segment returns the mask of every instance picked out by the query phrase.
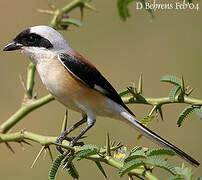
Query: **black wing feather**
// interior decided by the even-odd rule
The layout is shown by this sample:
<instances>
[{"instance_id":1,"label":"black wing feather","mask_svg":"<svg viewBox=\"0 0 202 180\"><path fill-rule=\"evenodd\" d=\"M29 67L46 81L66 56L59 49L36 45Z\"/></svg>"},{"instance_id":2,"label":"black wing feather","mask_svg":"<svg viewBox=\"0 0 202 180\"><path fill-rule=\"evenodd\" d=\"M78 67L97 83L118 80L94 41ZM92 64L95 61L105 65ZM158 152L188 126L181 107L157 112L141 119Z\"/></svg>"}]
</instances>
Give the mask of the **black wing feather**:
<instances>
[{"instance_id":1,"label":"black wing feather","mask_svg":"<svg viewBox=\"0 0 202 180\"><path fill-rule=\"evenodd\" d=\"M79 60L75 57L73 55L67 54L60 54L59 57L61 61L68 71L69 71L75 76L89 86L89 87L94 89L98 91L114 101L124 107L131 115L135 116L131 110L125 105L121 98L116 91L112 86L102 75L98 70L90 66L84 62ZM98 86L102 88L104 90L102 91L97 89L95 86Z\"/></svg>"}]
</instances>

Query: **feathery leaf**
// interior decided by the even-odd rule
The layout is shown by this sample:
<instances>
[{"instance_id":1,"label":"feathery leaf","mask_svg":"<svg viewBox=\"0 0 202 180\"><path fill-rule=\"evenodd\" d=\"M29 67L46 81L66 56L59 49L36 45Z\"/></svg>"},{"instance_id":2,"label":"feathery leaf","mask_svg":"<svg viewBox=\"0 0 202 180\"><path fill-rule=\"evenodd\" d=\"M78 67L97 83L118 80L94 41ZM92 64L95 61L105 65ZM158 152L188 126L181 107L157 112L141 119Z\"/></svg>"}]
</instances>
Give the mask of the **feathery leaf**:
<instances>
[{"instance_id":1,"label":"feathery leaf","mask_svg":"<svg viewBox=\"0 0 202 180\"><path fill-rule=\"evenodd\" d=\"M124 162L128 162L135 159L142 158L146 158L145 152L142 150L137 150L139 151L134 151L133 153L133 151L125 158Z\"/></svg>"},{"instance_id":2,"label":"feathery leaf","mask_svg":"<svg viewBox=\"0 0 202 180\"><path fill-rule=\"evenodd\" d=\"M169 94L169 98L171 102L174 102L176 96L178 91L180 90L180 86L176 85L178 86L173 87L170 92Z\"/></svg>"},{"instance_id":3,"label":"feathery leaf","mask_svg":"<svg viewBox=\"0 0 202 180\"><path fill-rule=\"evenodd\" d=\"M197 115L199 116L200 120L202 120L202 106L193 106L194 109Z\"/></svg>"},{"instance_id":4,"label":"feathery leaf","mask_svg":"<svg viewBox=\"0 0 202 180\"><path fill-rule=\"evenodd\" d=\"M118 93L120 97L126 96L126 95L130 94L130 91L129 90L125 88L125 89L119 91Z\"/></svg>"},{"instance_id":5,"label":"feathery leaf","mask_svg":"<svg viewBox=\"0 0 202 180\"><path fill-rule=\"evenodd\" d=\"M177 85L181 87L181 79L175 76L171 75L165 75L159 80L162 82L167 82L172 84Z\"/></svg>"},{"instance_id":6,"label":"feathery leaf","mask_svg":"<svg viewBox=\"0 0 202 180\"><path fill-rule=\"evenodd\" d=\"M181 126L183 121L192 113L194 109L193 106L189 105L191 106L187 106L181 113L178 119L177 124L179 128Z\"/></svg>"},{"instance_id":7,"label":"feathery leaf","mask_svg":"<svg viewBox=\"0 0 202 180\"><path fill-rule=\"evenodd\" d=\"M93 155L98 154L100 150L99 149L97 146L93 145L85 145L81 147L75 154L75 158L78 160L80 160L89 156Z\"/></svg>"},{"instance_id":8,"label":"feathery leaf","mask_svg":"<svg viewBox=\"0 0 202 180\"><path fill-rule=\"evenodd\" d=\"M147 164L148 164L158 167L162 168L170 172L175 175L176 175L176 171L174 167L170 166L164 159L156 156L152 156L148 158L145 160L146 165Z\"/></svg>"},{"instance_id":9,"label":"feathery leaf","mask_svg":"<svg viewBox=\"0 0 202 180\"><path fill-rule=\"evenodd\" d=\"M122 176L127 173L133 169L134 169L142 165L143 165L143 161L138 159L134 159L136 160L132 160L126 163L124 163L124 165L120 168L119 172L120 176Z\"/></svg>"},{"instance_id":10,"label":"feathery leaf","mask_svg":"<svg viewBox=\"0 0 202 180\"><path fill-rule=\"evenodd\" d=\"M185 166L183 162L182 167L175 167L175 169L178 175L181 175L179 176L186 180L191 180L192 178L192 169L190 168Z\"/></svg>"},{"instance_id":11,"label":"feathery leaf","mask_svg":"<svg viewBox=\"0 0 202 180\"><path fill-rule=\"evenodd\" d=\"M70 174L73 179L78 179L79 177L78 171L76 169L73 163L72 162L68 164L67 167L64 168L68 170L67 171L69 174L69 176Z\"/></svg>"},{"instance_id":12,"label":"feathery leaf","mask_svg":"<svg viewBox=\"0 0 202 180\"><path fill-rule=\"evenodd\" d=\"M63 155L59 155L54 161L51 166L48 177L49 179L50 180L54 180L59 167L60 167L61 163L65 156L62 154Z\"/></svg>"},{"instance_id":13,"label":"feathery leaf","mask_svg":"<svg viewBox=\"0 0 202 180\"><path fill-rule=\"evenodd\" d=\"M152 149L154 150L149 150L146 154L148 157L151 156L163 155L167 155L171 156L175 155L174 151L173 151L169 149Z\"/></svg>"},{"instance_id":14,"label":"feathery leaf","mask_svg":"<svg viewBox=\"0 0 202 180\"><path fill-rule=\"evenodd\" d=\"M178 175L174 176L172 176L166 180L183 180L185 179Z\"/></svg>"}]
</instances>

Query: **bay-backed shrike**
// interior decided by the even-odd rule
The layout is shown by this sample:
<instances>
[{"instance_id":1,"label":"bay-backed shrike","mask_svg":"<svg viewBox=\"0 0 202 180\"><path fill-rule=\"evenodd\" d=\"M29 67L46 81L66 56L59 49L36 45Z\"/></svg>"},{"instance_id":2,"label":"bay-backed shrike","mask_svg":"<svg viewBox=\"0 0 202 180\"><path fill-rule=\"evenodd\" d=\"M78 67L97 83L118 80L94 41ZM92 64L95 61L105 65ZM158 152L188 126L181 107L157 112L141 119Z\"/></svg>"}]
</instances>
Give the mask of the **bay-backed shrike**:
<instances>
[{"instance_id":1,"label":"bay-backed shrike","mask_svg":"<svg viewBox=\"0 0 202 180\"><path fill-rule=\"evenodd\" d=\"M57 141L58 143L62 143L68 133L85 122L87 122L87 126L69 143L72 147L77 141L80 138L93 126L96 120L96 115L101 116L109 117L123 121L127 123L157 143L173 150L180 156L192 164L197 166L201 164L187 154L144 126L134 118L135 116L131 111L124 103L116 91L112 86L95 67L95 66L82 56L73 50L61 34L52 28L47 26L34 26L23 31L12 41L4 48L4 51L20 50L24 53L28 55L31 60L36 66L38 72L43 83L47 89L56 99L67 107L82 114L83 119L61 134ZM57 149L63 154L63 149L59 148Z\"/></svg>"}]
</instances>

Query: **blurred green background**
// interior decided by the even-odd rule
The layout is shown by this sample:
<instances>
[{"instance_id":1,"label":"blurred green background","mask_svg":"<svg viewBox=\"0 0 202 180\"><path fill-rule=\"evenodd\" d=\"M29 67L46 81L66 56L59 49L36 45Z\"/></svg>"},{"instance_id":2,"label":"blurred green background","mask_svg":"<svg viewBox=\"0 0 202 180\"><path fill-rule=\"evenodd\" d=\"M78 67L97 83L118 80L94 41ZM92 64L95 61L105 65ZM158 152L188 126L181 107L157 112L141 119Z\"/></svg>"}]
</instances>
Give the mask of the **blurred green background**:
<instances>
[{"instance_id":1,"label":"blurred green background","mask_svg":"<svg viewBox=\"0 0 202 180\"><path fill-rule=\"evenodd\" d=\"M93 5L98 8L98 13L91 12L87 10L84 13L84 20L82 28L71 27L69 31L61 32L71 45L79 52L93 62L112 84L117 90L121 90L133 82L137 82L140 74L143 74L143 92L146 97L160 97L167 96L171 86L159 82L160 78L166 74L171 74L179 76L183 75L187 83L195 88L192 96L202 99L202 85L201 81L202 53L201 47L202 41L202 25L201 21L202 15L202 10L196 11L187 10L181 11L172 10L166 11L159 11L155 13L156 18L151 22L150 16L145 10L139 11L135 10L135 5L131 5L131 13L132 17L126 22L122 22L117 14L116 1L93 1ZM181 104L163 106L164 121L158 120L154 120L150 126L150 128L160 135L179 147L202 163L201 147L202 149L201 132L202 129L200 119L194 114L186 120L181 128L176 127L176 121L179 114L185 106ZM38 13L36 9L48 9L48 1L35 0L31 1L22 0L14 1L7 1L1 0L0 23L1 30L0 37L1 41L0 46L1 49L22 30L30 26L39 25L48 25L51 18L50 16ZM0 51L0 82L1 80L0 95L1 99L0 106L1 123L7 119L20 105L23 95L23 89L19 80L19 74L26 78L26 68L29 62L27 57L18 52L6 52ZM0 169L1 179L47 179L47 176L51 162L48 156L39 160L33 169L29 169L33 161L41 146L33 142L33 147L26 147L24 152L18 143L10 143L17 153L14 155L8 150L4 144L0 144L0 159L1 157ZM87 143L93 143L102 146L105 144L105 136L108 131L112 139L122 142L130 148L140 145L152 148L158 146L145 138L138 141L137 137L139 133L124 123L98 116L96 125L91 131L87 133L88 137L85 141ZM13 132L25 128L30 131L45 135L57 136L60 132L61 125L65 109L60 103L54 101L28 115L12 129ZM85 160L75 164L79 170L81 180L94 178L99 179L105 179L93 163ZM130 105L130 107L135 113L138 119L143 118L149 111L152 107L141 105ZM40 98L47 93L37 74L35 90ZM120 179L117 170L104 165L106 172L110 180ZM70 125L80 119L80 114L70 111L69 115ZM169 160L175 165L181 166L183 160L175 156ZM71 179L66 172L62 171L57 177L57 180L66 179ZM164 179L167 173L162 170L161 171L155 170L157 175ZM54 2L59 7L61 7L68 1L62 0ZM79 19L80 12L77 10L69 15ZM196 169L196 175L202 175L202 168ZM55 157L57 154L54 147L52 148ZM127 179L126 176L121 179ZM72 134L79 133L77 131Z\"/></svg>"}]
</instances>

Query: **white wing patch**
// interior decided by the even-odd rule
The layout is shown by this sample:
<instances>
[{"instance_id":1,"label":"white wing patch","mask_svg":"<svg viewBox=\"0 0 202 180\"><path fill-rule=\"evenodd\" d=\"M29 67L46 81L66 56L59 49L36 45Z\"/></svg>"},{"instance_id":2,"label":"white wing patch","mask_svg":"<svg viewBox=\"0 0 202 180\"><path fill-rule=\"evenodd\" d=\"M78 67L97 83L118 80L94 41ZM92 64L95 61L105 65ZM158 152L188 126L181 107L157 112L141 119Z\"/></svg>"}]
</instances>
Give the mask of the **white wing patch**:
<instances>
[{"instance_id":1,"label":"white wing patch","mask_svg":"<svg viewBox=\"0 0 202 180\"><path fill-rule=\"evenodd\" d=\"M103 94L107 94L108 93L105 89L100 86L96 84L94 85L94 89L102 93Z\"/></svg>"}]
</instances>

